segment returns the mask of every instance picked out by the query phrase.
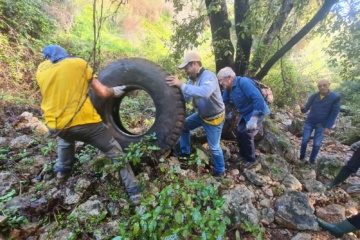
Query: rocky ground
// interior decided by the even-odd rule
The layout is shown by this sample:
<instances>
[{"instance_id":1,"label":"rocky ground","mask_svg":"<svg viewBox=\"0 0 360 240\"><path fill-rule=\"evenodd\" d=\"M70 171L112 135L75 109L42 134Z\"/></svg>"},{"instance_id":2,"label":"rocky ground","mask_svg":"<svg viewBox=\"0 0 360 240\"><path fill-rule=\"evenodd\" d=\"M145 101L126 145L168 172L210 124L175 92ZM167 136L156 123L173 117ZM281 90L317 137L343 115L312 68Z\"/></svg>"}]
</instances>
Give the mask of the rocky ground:
<instances>
[{"instance_id":1,"label":"rocky ground","mask_svg":"<svg viewBox=\"0 0 360 240\"><path fill-rule=\"evenodd\" d=\"M316 220L316 216L331 222L338 222L358 212L358 198L360 190L360 180L359 175L352 176L342 185L331 190L325 190L323 184L333 178L344 163L352 154L347 146L343 145L330 135L325 137L323 146L315 167L310 166L307 162L297 160L301 137L300 129L302 119L288 112L277 112L267 119L263 136L256 141L259 164L250 170L246 170L232 161L238 156L236 144L233 140L224 140L223 148L226 160L226 175L223 179L215 180L209 174L213 170L211 165L191 165L174 157L169 157L158 166L144 166L136 171L142 179L146 181L144 192L150 195L159 190L154 182L159 175L164 175L164 171L158 170L177 167L176 175L194 182L198 177L202 177L215 186L226 200L224 206L224 216L231 220L227 233L226 239L248 239L256 239L257 229L250 231L242 225L245 221L252 226L259 226L265 230L262 239L285 240L335 239L326 231L319 229ZM0 239L111 239L119 234L116 230L120 221L140 209L130 205L124 190L118 178L108 169L99 174L96 170L102 155L87 145L81 143L77 144L77 157L79 161L76 165L72 177L63 185L55 180L51 170L56 158L56 140L46 137L46 129L40 120L40 109L9 104L0 108ZM208 153L205 144L201 145L197 144L196 153L206 162ZM342 239L358 239L355 233L345 235ZM194 135L194 139L204 139Z\"/></svg>"}]
</instances>

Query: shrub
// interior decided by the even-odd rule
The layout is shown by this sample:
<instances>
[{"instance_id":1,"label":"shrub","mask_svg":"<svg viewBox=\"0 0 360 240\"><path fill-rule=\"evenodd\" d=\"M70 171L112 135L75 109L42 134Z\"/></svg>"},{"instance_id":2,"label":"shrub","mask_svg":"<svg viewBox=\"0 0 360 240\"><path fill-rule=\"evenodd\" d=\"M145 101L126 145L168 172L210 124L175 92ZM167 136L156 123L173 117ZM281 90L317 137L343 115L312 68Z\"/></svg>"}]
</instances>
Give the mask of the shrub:
<instances>
[{"instance_id":1,"label":"shrub","mask_svg":"<svg viewBox=\"0 0 360 240\"><path fill-rule=\"evenodd\" d=\"M41 39L46 36L52 31L54 26L54 22L42 11L42 7L46 1L36 0L19 0L15 1L11 0L0 0L0 6L1 4L0 13L1 16L0 21L0 31L4 33L12 33L13 37L17 35L17 40L19 40L19 37L26 39L30 37L36 39Z\"/></svg>"},{"instance_id":2,"label":"shrub","mask_svg":"<svg viewBox=\"0 0 360 240\"><path fill-rule=\"evenodd\" d=\"M205 183L204 179L198 179L195 181L181 180L171 171L167 175L167 179L160 179L165 186L162 190L146 198L142 203L142 210L139 209L135 215L128 221L122 222L119 227L121 236L114 239L215 239L221 239L226 233L226 226L229 222L229 218L222 218L222 207L225 199L221 198L215 188L209 183Z\"/></svg>"}]
</instances>

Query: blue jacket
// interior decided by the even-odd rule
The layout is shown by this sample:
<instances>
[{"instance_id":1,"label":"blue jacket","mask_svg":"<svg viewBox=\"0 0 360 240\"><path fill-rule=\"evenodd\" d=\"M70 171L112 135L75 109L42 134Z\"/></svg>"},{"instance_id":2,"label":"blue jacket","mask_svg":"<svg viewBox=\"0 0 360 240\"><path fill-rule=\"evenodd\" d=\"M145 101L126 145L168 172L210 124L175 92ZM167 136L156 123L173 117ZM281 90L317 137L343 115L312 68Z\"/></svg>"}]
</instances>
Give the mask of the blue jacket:
<instances>
[{"instance_id":1,"label":"blue jacket","mask_svg":"<svg viewBox=\"0 0 360 240\"><path fill-rule=\"evenodd\" d=\"M221 97L221 92L216 75L210 71L201 69L197 77L195 84L193 80L189 78L187 84L182 83L184 84L180 87L183 89L183 95L186 102L193 100L194 107L199 114L202 118L206 118L211 117L225 111L225 107Z\"/></svg>"},{"instance_id":2,"label":"blue jacket","mask_svg":"<svg viewBox=\"0 0 360 240\"><path fill-rule=\"evenodd\" d=\"M264 119L266 115L270 114L270 110L264 99L264 98L255 84L255 82L249 78L236 76L233 81L232 88L231 90L225 89L222 96L224 101L225 105L230 104L228 103L233 102L240 114L239 122L243 117L247 123L253 115L258 115L258 122Z\"/></svg>"},{"instance_id":3,"label":"blue jacket","mask_svg":"<svg viewBox=\"0 0 360 240\"><path fill-rule=\"evenodd\" d=\"M306 123L313 125L320 125L326 128L332 129L340 110L340 97L337 93L329 91L327 95L322 99L320 99L320 93L318 92L311 95L308 100L303 110L301 110L304 114L310 110L309 114L308 114L306 119Z\"/></svg>"}]
</instances>

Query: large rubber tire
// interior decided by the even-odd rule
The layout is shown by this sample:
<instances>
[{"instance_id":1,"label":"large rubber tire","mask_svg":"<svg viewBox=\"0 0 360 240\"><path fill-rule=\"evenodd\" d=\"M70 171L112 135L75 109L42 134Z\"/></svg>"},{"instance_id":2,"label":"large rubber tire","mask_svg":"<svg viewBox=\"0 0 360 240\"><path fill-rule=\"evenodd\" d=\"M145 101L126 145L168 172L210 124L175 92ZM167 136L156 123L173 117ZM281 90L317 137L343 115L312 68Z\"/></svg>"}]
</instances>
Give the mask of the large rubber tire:
<instances>
[{"instance_id":1,"label":"large rubber tire","mask_svg":"<svg viewBox=\"0 0 360 240\"><path fill-rule=\"evenodd\" d=\"M100 72L98 76L100 82L109 87L126 85L125 93L131 91L139 89L147 92L152 99L154 103L156 110L155 122L148 131L140 135L133 134L126 130L119 117L119 109L122 98L111 98L104 100L100 99L94 92L90 92L90 97L93 104L114 137L119 143L123 149L129 146L130 143L137 143L146 135L156 133L157 145L161 149L157 155L161 155L174 146L178 140L184 126L185 118L185 104L183 96L179 88L173 87L169 87L166 82L165 78L168 74L164 69L152 62L145 59L137 58L126 58L113 63Z\"/></svg>"}]
</instances>

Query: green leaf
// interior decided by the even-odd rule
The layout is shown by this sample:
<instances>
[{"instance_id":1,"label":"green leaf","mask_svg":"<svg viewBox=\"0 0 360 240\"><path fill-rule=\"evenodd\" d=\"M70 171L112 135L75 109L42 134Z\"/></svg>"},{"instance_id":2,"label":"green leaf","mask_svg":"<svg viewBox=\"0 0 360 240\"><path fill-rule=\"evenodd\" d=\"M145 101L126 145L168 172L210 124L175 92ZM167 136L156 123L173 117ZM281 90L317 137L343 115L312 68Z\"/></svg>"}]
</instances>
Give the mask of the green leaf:
<instances>
[{"instance_id":1,"label":"green leaf","mask_svg":"<svg viewBox=\"0 0 360 240\"><path fill-rule=\"evenodd\" d=\"M133 235L136 236L138 235L140 229L139 224L140 223L135 223L133 226Z\"/></svg>"},{"instance_id":2,"label":"green leaf","mask_svg":"<svg viewBox=\"0 0 360 240\"><path fill-rule=\"evenodd\" d=\"M176 223L180 224L183 223L183 214L179 211L178 210L175 214L175 219Z\"/></svg>"}]
</instances>

